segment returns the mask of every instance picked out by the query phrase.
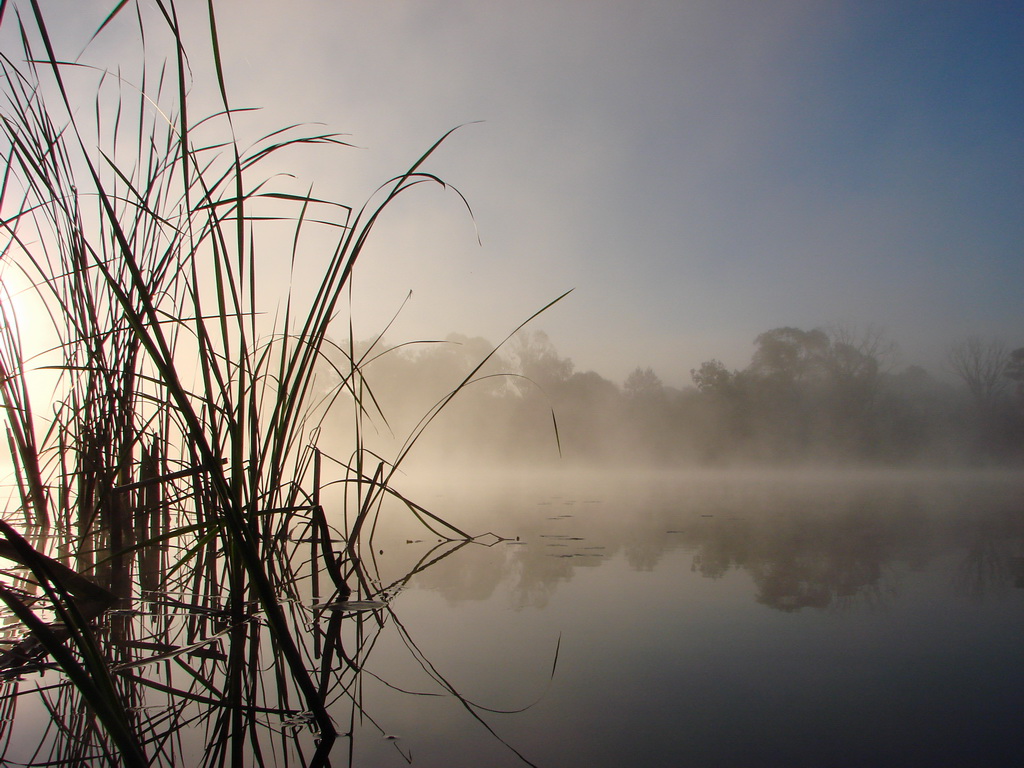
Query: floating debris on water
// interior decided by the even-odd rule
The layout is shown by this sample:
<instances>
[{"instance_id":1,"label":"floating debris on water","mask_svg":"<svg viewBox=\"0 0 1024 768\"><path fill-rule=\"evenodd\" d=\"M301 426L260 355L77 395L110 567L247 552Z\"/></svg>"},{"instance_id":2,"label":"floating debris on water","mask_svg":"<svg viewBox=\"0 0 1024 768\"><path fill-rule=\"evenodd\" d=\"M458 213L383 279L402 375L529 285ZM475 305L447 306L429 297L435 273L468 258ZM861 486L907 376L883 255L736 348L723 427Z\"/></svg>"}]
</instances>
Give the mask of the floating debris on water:
<instances>
[{"instance_id":1,"label":"floating debris on water","mask_svg":"<svg viewBox=\"0 0 1024 768\"><path fill-rule=\"evenodd\" d=\"M375 600L344 600L336 602L330 603L319 606L321 610L330 611L359 612L373 611L386 607L386 603Z\"/></svg>"}]
</instances>

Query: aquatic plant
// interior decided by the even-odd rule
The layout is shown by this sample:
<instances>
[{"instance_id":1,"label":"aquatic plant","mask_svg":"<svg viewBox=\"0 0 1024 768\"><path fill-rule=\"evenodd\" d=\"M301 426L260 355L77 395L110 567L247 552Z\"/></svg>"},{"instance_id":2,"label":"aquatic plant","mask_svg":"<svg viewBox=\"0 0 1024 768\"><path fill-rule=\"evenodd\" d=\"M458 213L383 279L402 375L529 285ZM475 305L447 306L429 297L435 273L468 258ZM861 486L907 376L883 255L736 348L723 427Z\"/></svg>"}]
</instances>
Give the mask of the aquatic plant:
<instances>
[{"instance_id":1,"label":"aquatic plant","mask_svg":"<svg viewBox=\"0 0 1024 768\"><path fill-rule=\"evenodd\" d=\"M330 392L316 386L329 336L369 236L392 201L421 184L448 186L424 166L449 131L359 208L280 187L264 168L285 149L347 147L340 135L288 125L243 148L236 133L246 113L229 102L213 4L208 5L209 54L220 108L197 119L193 113L193 73L174 1L156 0L156 18L122 0L97 27L93 39L134 10L142 61L134 77L66 60L57 55L40 3L0 4L0 31L14 30L21 50L0 53L0 118L6 162L0 194L4 270L19 270L52 324L54 344L32 363L55 378L51 411L34 409L18 320L7 303L0 305L0 385L14 470L16 510L0 531L18 566L0 598L35 638L7 667L15 676L31 669L61 673L33 691L54 717L54 730L42 739L51 760L136 765L176 762L182 724L206 728L205 765L263 763L269 733L299 753L312 748L309 764L324 764L338 734L327 703L342 695L365 717L354 692L369 625L383 626L389 587L361 557L362 541L387 498L396 501L439 536L442 554L473 538L402 495L391 483L396 471L431 420L478 375L487 358L427 415L391 461L368 451L361 438L364 420L383 417L364 370L378 348L358 355L351 330ZM266 226L290 226L290 265L302 258L308 230L333 233L319 284L308 301L289 293L270 327L262 317L258 287ZM329 409L343 398L352 404L356 428L350 456L330 458L341 479L326 482L317 436ZM104 622L84 612L72 581L82 578L121 601L103 610ZM339 482L344 525L336 528L325 510L321 488ZM349 615L358 621L351 646L343 644L340 620ZM26 693L12 677L3 701L16 702ZM149 62L152 47L171 51L155 70ZM89 112L72 97L84 91L95 96Z\"/></svg>"}]
</instances>

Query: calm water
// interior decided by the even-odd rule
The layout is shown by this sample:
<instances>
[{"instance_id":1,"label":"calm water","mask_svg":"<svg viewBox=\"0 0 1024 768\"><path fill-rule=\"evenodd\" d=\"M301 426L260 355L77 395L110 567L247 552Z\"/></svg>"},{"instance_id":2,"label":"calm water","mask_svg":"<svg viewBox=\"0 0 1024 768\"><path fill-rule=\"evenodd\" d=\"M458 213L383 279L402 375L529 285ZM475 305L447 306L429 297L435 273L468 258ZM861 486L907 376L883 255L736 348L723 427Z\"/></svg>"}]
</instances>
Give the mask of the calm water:
<instances>
[{"instance_id":1,"label":"calm water","mask_svg":"<svg viewBox=\"0 0 1024 768\"><path fill-rule=\"evenodd\" d=\"M374 547L383 581L409 573L420 559L448 554L412 576L390 601L390 613L365 664L358 695L363 716L352 724L353 765L486 766L524 765L515 751L537 766L743 766L1024 765L1024 479L1004 476L768 473L638 477L570 476L482 478L477 486L417 485L411 495L460 526L512 538L449 552L397 510L396 532L377 531Z\"/></svg>"},{"instance_id":2,"label":"calm water","mask_svg":"<svg viewBox=\"0 0 1024 768\"><path fill-rule=\"evenodd\" d=\"M400 506L385 508L353 582L375 602L334 611L307 571L310 543L300 536L285 543L298 564L279 592L311 673L326 697L340 737L329 759L334 768L539 766L545 768L624 766L1022 766L1024 755L1024 475L783 473L482 475L445 471L450 483L409 479L400 490L468 532L484 534L475 544L441 542ZM257 765L256 743L267 765L306 766L317 742L303 699L272 664L274 647L257 606L250 620L228 626L218 613L197 609L199 599L222 600L215 578L194 595L191 580L179 593L155 592L110 615L99 629L128 697L129 711L162 765L214 765L230 719L238 716L242 763ZM61 673L50 671L7 678L0 699L0 764L37 764L74 758L88 724ZM250 637L243 666L231 666L227 630ZM240 669L246 678L231 689L229 670Z\"/></svg>"}]
</instances>

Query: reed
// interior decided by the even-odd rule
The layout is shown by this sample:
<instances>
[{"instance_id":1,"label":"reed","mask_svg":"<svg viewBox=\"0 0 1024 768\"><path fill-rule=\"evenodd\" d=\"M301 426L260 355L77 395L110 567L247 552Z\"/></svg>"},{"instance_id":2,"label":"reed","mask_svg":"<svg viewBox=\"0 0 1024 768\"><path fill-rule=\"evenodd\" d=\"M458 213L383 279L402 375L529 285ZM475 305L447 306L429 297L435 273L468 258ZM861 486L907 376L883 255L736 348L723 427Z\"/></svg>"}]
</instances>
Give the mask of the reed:
<instances>
[{"instance_id":1,"label":"reed","mask_svg":"<svg viewBox=\"0 0 1024 768\"><path fill-rule=\"evenodd\" d=\"M362 659L387 617L378 598L390 589L360 554L385 500L396 500L443 540L414 573L473 538L402 495L391 481L422 433L458 392L476 380L487 358L429 412L390 461L370 452L361 440L366 420L384 417L364 373L381 339L359 356L350 326L346 350L328 337L370 235L391 203L421 184L447 186L425 166L449 131L359 208L274 186L269 161L294 147L345 148L341 136L287 125L245 148L235 137L244 113L229 102L213 3L208 6L208 41L220 109L196 119L193 113L191 66L174 0L156 0L156 21L126 0L117 3L93 35L103 35L114 18L132 13L144 46L134 78L69 62L56 53L40 2L0 3L0 31L13 29L22 48L0 53L0 119L6 163L0 190L1 265L22 272L52 324L54 347L27 361L16 316L0 301L0 388L14 473L13 514L0 530L21 569L18 586L0 586L0 598L36 641L9 674L41 669L54 681L28 691L13 677L4 702L35 694L60 724L45 739L53 762L104 761L112 765L174 764L182 752L181 726L206 728L205 765L263 764L278 747L300 753L303 764L324 765L339 732L327 704L341 696L366 719L357 692ZM290 263L300 260L310 229L333 233L320 283L308 301L288 294L273 326L266 328L257 299L265 226L291 226ZM315 444L324 419L339 399L351 403L357 428L349 457L325 457ZM101 621L83 612L73 582L84 575L93 586L121 600ZM315 386L330 344L346 353L333 390L325 396ZM319 493L330 482L343 483L344 527L332 527ZM40 410L29 382L33 368L56 376L56 390ZM96 79L89 111L71 97L90 73ZM344 617L358 621L350 646L341 641ZM325 463L341 477L324 480Z\"/></svg>"}]
</instances>

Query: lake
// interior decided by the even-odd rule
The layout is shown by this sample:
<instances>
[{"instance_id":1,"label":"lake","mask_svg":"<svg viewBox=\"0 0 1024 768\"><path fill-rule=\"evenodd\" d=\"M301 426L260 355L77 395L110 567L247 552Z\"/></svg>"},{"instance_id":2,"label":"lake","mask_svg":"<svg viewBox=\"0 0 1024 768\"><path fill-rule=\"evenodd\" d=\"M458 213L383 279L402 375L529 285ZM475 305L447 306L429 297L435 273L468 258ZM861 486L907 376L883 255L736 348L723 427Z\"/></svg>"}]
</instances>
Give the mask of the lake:
<instances>
[{"instance_id":1,"label":"lake","mask_svg":"<svg viewBox=\"0 0 1024 768\"><path fill-rule=\"evenodd\" d=\"M309 573L309 526L274 540L294 572L277 572L278 593L311 677L341 735L330 754L330 766L386 768L392 766L598 768L605 766L1024 766L1024 475L1011 473L806 471L802 472L485 472L450 469L398 482L407 497L477 538L470 542L445 540L420 523L404 503L386 504L365 531L360 568L349 575L357 601L332 601L326 572ZM178 579L149 590L144 572L139 595L108 614L97 630L134 727L158 765L256 765L258 749L266 765L310 766L318 738L302 695L284 675L261 607L251 602L244 615L228 613L215 541L209 543L210 560L197 555L190 568L176 571L177 550L164 551L159 572ZM93 727L61 672L44 663L2 679L0 757L7 764L38 764L54 759L101 765ZM345 524L331 485L323 501L338 530Z\"/></svg>"},{"instance_id":2,"label":"lake","mask_svg":"<svg viewBox=\"0 0 1024 768\"><path fill-rule=\"evenodd\" d=\"M353 765L510 766L531 763L540 766L744 766L1023 765L1024 756L1024 499L1022 477L1002 474L806 472L575 475L555 472L542 477L489 475L472 482L421 483L413 497L459 526L511 539L464 546L409 578L389 603L393 619L383 625L361 680L360 703L368 718L353 725ZM407 516L392 512L404 524L374 537L380 574L406 575L438 541L409 531Z\"/></svg>"}]
</instances>

